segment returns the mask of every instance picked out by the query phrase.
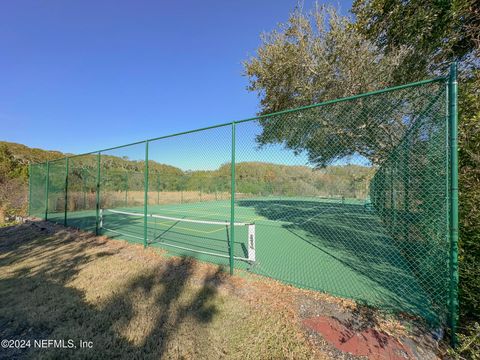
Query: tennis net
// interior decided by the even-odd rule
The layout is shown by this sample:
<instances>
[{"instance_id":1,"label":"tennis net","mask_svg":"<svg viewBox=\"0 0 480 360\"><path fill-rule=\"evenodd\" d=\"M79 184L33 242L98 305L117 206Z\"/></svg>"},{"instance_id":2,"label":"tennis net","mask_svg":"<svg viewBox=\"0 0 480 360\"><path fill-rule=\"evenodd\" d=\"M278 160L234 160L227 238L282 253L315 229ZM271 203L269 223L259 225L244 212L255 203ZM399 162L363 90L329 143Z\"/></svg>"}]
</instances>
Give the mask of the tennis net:
<instances>
[{"instance_id":1,"label":"tennis net","mask_svg":"<svg viewBox=\"0 0 480 360\"><path fill-rule=\"evenodd\" d=\"M147 213L147 243L152 244L157 244L181 250L219 257L230 258L230 239L231 223L227 221L214 221L166 216L152 213ZM125 236L139 240L144 240L143 230L145 214L143 213L113 209L100 209L100 222L99 227L102 231ZM255 254L255 223L234 222L236 240L233 245L233 259L254 263L256 259Z\"/></svg>"}]
</instances>

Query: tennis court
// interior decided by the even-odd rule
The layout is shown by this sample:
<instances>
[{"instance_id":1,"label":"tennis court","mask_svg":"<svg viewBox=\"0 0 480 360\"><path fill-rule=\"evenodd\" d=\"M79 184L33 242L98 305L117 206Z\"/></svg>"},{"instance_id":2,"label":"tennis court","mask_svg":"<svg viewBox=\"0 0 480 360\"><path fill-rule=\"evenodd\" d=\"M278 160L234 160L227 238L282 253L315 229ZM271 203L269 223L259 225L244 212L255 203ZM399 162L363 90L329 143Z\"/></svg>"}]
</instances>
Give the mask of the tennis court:
<instances>
[{"instance_id":1,"label":"tennis court","mask_svg":"<svg viewBox=\"0 0 480 360\"><path fill-rule=\"evenodd\" d=\"M274 278L302 287L322 290L328 293L365 301L370 304L384 307L387 298L393 311L405 310L426 317L434 316L426 311L429 300L399 250L378 217L363 200L351 200L284 197L271 198L256 198L237 200L235 207L235 240L234 245L235 267ZM147 218L148 244L167 250L169 254L181 256L192 256L201 260L228 266L230 201L207 201L200 203L149 205ZM101 210L101 233L110 237L143 244L144 228L143 207L122 207ZM85 224L91 223L91 230L95 230L95 211L68 212L68 223L85 229ZM249 230L254 232L254 256L249 250ZM57 217L63 221L62 214Z\"/></svg>"},{"instance_id":2,"label":"tennis court","mask_svg":"<svg viewBox=\"0 0 480 360\"><path fill-rule=\"evenodd\" d=\"M452 166L448 151L450 142L447 120L449 78L438 78L353 97L161 137L33 165L30 169L29 210L31 215L66 225L164 250L167 255L188 256L221 265L241 275L249 272L267 276L292 285L321 291L397 312L419 315L435 326L445 323L454 306L455 272L452 221L456 209L449 184Z\"/></svg>"}]
</instances>

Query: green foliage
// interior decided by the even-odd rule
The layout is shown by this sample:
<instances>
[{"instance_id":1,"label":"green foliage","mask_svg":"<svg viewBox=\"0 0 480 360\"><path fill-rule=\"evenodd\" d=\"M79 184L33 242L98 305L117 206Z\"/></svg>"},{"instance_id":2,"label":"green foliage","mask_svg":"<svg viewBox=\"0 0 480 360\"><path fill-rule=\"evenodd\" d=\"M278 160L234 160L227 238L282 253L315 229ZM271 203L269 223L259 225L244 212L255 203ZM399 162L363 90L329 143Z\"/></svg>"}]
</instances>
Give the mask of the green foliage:
<instances>
[{"instance_id":1,"label":"green foliage","mask_svg":"<svg viewBox=\"0 0 480 360\"><path fill-rule=\"evenodd\" d=\"M461 329L461 333L457 336L460 344L457 348L448 350L448 355L456 360L480 360L480 325L478 322L474 322Z\"/></svg>"},{"instance_id":2,"label":"green foliage","mask_svg":"<svg viewBox=\"0 0 480 360\"><path fill-rule=\"evenodd\" d=\"M352 9L356 17L355 29L383 49L385 53L396 52L399 47L407 47L408 54L397 68L397 80L412 80L424 77L435 71L445 72L452 60L462 61L464 66L478 66L478 60L475 60L475 50L478 46L480 30L480 13L478 9L478 3L474 0L455 0L449 1L427 0L398 1L382 0L355 0Z\"/></svg>"},{"instance_id":3,"label":"green foliage","mask_svg":"<svg viewBox=\"0 0 480 360\"><path fill-rule=\"evenodd\" d=\"M286 24L281 24L279 29L262 37L262 44L255 57L245 63L246 74L250 79L250 90L260 94L262 114L354 94L445 73L450 62L454 60L460 61L459 107L460 113L459 153L460 165L460 286L461 320L465 325L470 318L478 320L480 312L480 247L480 159L479 71L480 29L480 13L476 0L426 1L355 0L352 9L355 20L339 17L334 11L318 8L307 15L299 8L292 14ZM358 152L362 142L354 141L347 145L337 141L338 148L327 158L321 149L330 144L327 131L320 130L313 136L297 136L315 125L315 120L299 119L297 126L287 124L283 127L274 127L271 121L262 122L264 131L258 139L259 144L280 143L297 152L307 151L311 161L317 165L324 166L333 156L338 157ZM368 149L378 155L384 149L369 145ZM359 139L364 135L362 128L352 126ZM333 130L340 130L328 123L317 124ZM309 138L315 139L313 146L304 141ZM353 118L352 125L362 124ZM388 129L388 134L399 135L394 131ZM366 156L375 163L376 157ZM340 128L344 135L350 133ZM275 132L267 130L274 128Z\"/></svg>"},{"instance_id":4,"label":"green foliage","mask_svg":"<svg viewBox=\"0 0 480 360\"><path fill-rule=\"evenodd\" d=\"M477 70L474 77L459 88L460 100L459 104L461 121L459 134L460 146L459 152L460 168L459 180L460 192L459 196L460 202L460 235L459 239L460 251L460 312L462 323L470 319L480 321L480 205L480 84L480 70Z\"/></svg>"},{"instance_id":5,"label":"green foliage","mask_svg":"<svg viewBox=\"0 0 480 360\"><path fill-rule=\"evenodd\" d=\"M39 149L33 149L24 145L0 141L0 223L13 219L15 215L25 215L27 210L27 198L28 168L29 163L40 162L56 159L66 155L55 151L47 151Z\"/></svg>"},{"instance_id":6,"label":"green foliage","mask_svg":"<svg viewBox=\"0 0 480 360\"><path fill-rule=\"evenodd\" d=\"M274 195L280 196L281 195L291 196L300 194L303 196L324 196L328 197L341 196L352 198L365 198L367 194L367 179L371 178L373 172L372 168L354 165L340 166L331 166L321 170L316 171L304 166L291 166L263 163L247 163L237 163L236 173L238 180L237 191L241 193L249 193L263 196Z\"/></svg>"},{"instance_id":7,"label":"green foliage","mask_svg":"<svg viewBox=\"0 0 480 360\"><path fill-rule=\"evenodd\" d=\"M373 168L353 165L343 166L331 166L317 172L306 166L292 166L264 163L237 163L237 174L239 181L237 192L246 194L287 196L301 193L307 196L344 196L350 198L364 198L367 194L367 181L372 177ZM185 171L173 166L149 161L149 191L197 191L209 193L230 191L230 164L222 165L218 170L202 171ZM4 144L0 149L0 173L5 173L8 178L19 178L25 183L28 175L26 173L28 166L18 159L50 159L50 176L49 183L51 191L64 192L64 180L65 158L57 159L63 154L31 149L19 144ZM144 191L144 162L110 155L101 155L101 172L102 186L109 191ZM69 158L69 191L91 193L96 192L97 154ZM42 182L46 174L46 167L42 165L35 165L35 182ZM43 193L43 186L34 190ZM17 152L14 157L12 149Z\"/></svg>"},{"instance_id":8,"label":"green foliage","mask_svg":"<svg viewBox=\"0 0 480 360\"><path fill-rule=\"evenodd\" d=\"M478 66L473 50L478 46L480 26L480 13L475 0L464 0L442 1L431 0L423 1L355 0L352 10L356 17L355 28L374 42L388 53L406 45L409 50L408 55L397 69L397 79L416 79L424 77L436 71L445 72L452 60L462 61L465 67Z\"/></svg>"},{"instance_id":9,"label":"green foliage","mask_svg":"<svg viewBox=\"0 0 480 360\"><path fill-rule=\"evenodd\" d=\"M305 196L344 196L350 198L365 198L367 194L367 184L373 173L373 168L353 165L339 166L330 166L323 170L315 171L305 166L293 166L256 162L244 162L236 164L236 174L238 181L236 189L238 193L263 196L291 196L301 194ZM206 193L225 192L231 191L230 164L224 164L218 170L198 171L182 171L181 169L151 161L149 165L149 191L198 191ZM104 172L104 182L108 190L119 191L143 191L144 174L140 169L133 171L126 171L114 166L117 161L125 161L109 157L110 169ZM80 190L81 183L79 183L70 190ZM88 191L95 191L94 186Z\"/></svg>"},{"instance_id":10,"label":"green foliage","mask_svg":"<svg viewBox=\"0 0 480 360\"><path fill-rule=\"evenodd\" d=\"M25 180L27 176L27 167L22 165L20 161L14 156L9 148L6 144L0 144L0 224L11 221L17 213L25 209Z\"/></svg>"},{"instance_id":11,"label":"green foliage","mask_svg":"<svg viewBox=\"0 0 480 360\"><path fill-rule=\"evenodd\" d=\"M372 42L355 30L351 19L341 16L332 8L316 7L312 12L305 12L299 7L291 14L287 22L279 25L278 29L262 36L262 43L255 56L244 62L245 72L250 81L249 91L256 91L260 95L261 114L269 113L362 93L388 86L393 82L396 65L401 62L405 54L402 49L386 54ZM342 107L329 107L326 114L319 114L314 111L302 113L300 118L287 122L280 116L260 120L264 132L257 139L261 146L274 143L282 144L298 153L304 151L308 154L310 163L323 167L341 158L359 153L375 163L392 148L391 138L399 139L405 129L400 116L391 123L384 123L385 129L382 136L372 137L368 135L378 127L372 116L386 116L385 111L394 105L388 103L389 99L383 98L381 103L358 104L358 110ZM383 110L379 112L379 105Z\"/></svg>"},{"instance_id":12,"label":"green foliage","mask_svg":"<svg viewBox=\"0 0 480 360\"><path fill-rule=\"evenodd\" d=\"M480 88L479 65L480 13L474 0L435 1L431 0L421 1L356 0L352 10L357 17L356 29L388 52L400 46L408 46L410 53L398 67L398 76L411 79L437 72L443 72L452 60L460 60L461 78L459 85L459 127L460 207L459 267L460 271L460 321L464 329L470 329L469 322L480 320L480 270L478 266L480 258L480 177ZM463 349L465 344L470 342L469 336L460 336L461 343L458 348ZM467 359L473 352L468 353L468 347L459 353L466 352Z\"/></svg>"},{"instance_id":13,"label":"green foliage","mask_svg":"<svg viewBox=\"0 0 480 360\"><path fill-rule=\"evenodd\" d=\"M262 114L268 113L366 92L390 85L393 78L393 68L404 56L402 51L385 55L374 43L354 30L352 19L340 16L334 8L316 7L313 11L305 12L300 7L290 14L288 21L280 24L276 30L262 35L261 39L262 43L255 56L244 62L245 74L250 80L249 90L258 92L260 96Z\"/></svg>"},{"instance_id":14,"label":"green foliage","mask_svg":"<svg viewBox=\"0 0 480 360\"><path fill-rule=\"evenodd\" d=\"M13 155L9 149L5 144L0 144L0 183L4 182L8 179L21 177L22 173L22 169L17 159L15 159Z\"/></svg>"},{"instance_id":15,"label":"green foliage","mask_svg":"<svg viewBox=\"0 0 480 360\"><path fill-rule=\"evenodd\" d=\"M28 178L28 164L47 161L64 157L65 155L57 151L48 151L34 148L30 148L25 145L1 141L0 142L0 177L4 176L6 178L10 179L15 178L19 178L23 181L26 182ZM9 167L8 174L4 172Z\"/></svg>"}]
</instances>

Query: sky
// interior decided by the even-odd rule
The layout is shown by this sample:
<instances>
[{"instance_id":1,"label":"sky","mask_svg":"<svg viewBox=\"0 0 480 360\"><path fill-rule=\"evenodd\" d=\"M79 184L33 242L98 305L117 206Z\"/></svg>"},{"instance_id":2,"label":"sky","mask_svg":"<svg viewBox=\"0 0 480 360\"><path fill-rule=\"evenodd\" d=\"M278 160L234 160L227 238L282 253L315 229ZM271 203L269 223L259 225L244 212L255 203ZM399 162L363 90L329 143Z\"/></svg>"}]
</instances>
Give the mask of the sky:
<instances>
[{"instance_id":1,"label":"sky","mask_svg":"<svg viewBox=\"0 0 480 360\"><path fill-rule=\"evenodd\" d=\"M248 80L243 74L242 61L254 55L260 43L260 34L275 28L279 22L285 22L297 0L189 1L106 1L73 0L63 1L17 0L0 4L0 121L1 127L0 140L22 143L28 146L77 154L254 116L259 110L259 96L247 91ZM345 15L352 4L350 0L332 3ZM311 8L313 1L305 1L304 8Z\"/></svg>"}]
</instances>

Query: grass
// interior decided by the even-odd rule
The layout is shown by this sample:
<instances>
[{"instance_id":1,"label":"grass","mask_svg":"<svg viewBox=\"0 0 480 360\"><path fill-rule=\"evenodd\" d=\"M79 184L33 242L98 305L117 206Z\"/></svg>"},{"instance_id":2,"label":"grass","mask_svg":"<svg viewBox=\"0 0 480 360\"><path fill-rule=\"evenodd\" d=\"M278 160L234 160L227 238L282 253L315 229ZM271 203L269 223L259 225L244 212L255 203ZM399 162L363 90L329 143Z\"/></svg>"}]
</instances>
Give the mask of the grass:
<instances>
[{"instance_id":1,"label":"grass","mask_svg":"<svg viewBox=\"0 0 480 360\"><path fill-rule=\"evenodd\" d=\"M251 272L273 278L299 287L323 291L333 295L350 298L393 312L407 312L436 322L437 315L426 292L412 270L412 266L403 255L393 238L376 213L368 210L360 200L347 199L343 202L337 199L303 198L288 197L284 198L269 197L256 199L238 199L235 208L235 222L255 223L256 243L256 261L253 267L243 261L235 261L235 267L240 270L249 268ZM228 254L227 233L225 227L216 225L204 226L172 221L159 221L147 219L147 234L152 246L161 248L175 255L193 256L200 260L228 266ZM230 201L220 200L191 203L148 205L148 212L172 217L203 220L229 221ZM132 242L143 243L144 231L144 222L142 217L128 217L107 213L103 222L103 234ZM68 212L67 225L94 231L95 226L95 210ZM240 258L248 258L247 227L235 227L234 255ZM49 213L49 220L63 224L64 213ZM144 211L142 205L117 209L140 213ZM219 253L222 257L209 255Z\"/></svg>"},{"instance_id":2,"label":"grass","mask_svg":"<svg viewBox=\"0 0 480 360\"><path fill-rule=\"evenodd\" d=\"M226 358L231 359L330 358L312 346L302 328L288 296L282 296L290 287L254 277L227 277L220 267L197 262L189 258L166 257L157 249L145 250L140 246L93 236L89 234L42 222L0 228L0 334L2 339L66 339L93 341L93 349L58 349L2 350L1 356L24 358L147 358ZM293 293L303 291L294 288Z\"/></svg>"}]
</instances>

